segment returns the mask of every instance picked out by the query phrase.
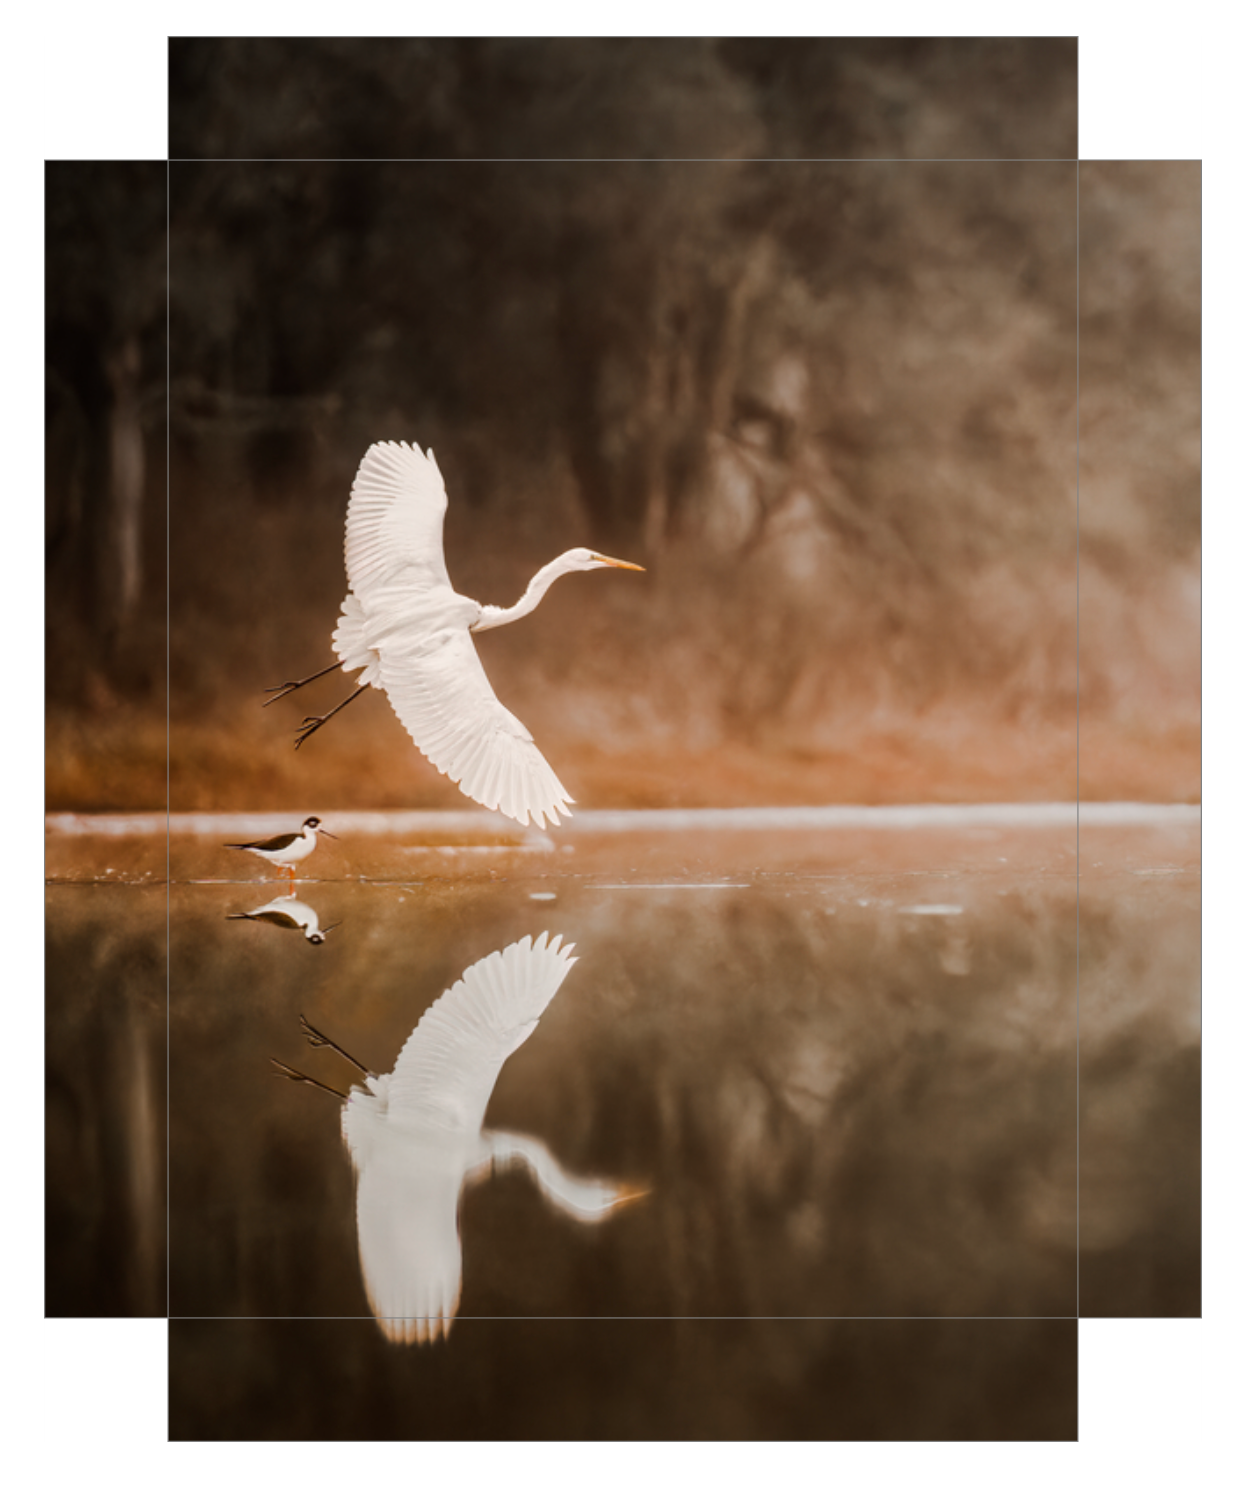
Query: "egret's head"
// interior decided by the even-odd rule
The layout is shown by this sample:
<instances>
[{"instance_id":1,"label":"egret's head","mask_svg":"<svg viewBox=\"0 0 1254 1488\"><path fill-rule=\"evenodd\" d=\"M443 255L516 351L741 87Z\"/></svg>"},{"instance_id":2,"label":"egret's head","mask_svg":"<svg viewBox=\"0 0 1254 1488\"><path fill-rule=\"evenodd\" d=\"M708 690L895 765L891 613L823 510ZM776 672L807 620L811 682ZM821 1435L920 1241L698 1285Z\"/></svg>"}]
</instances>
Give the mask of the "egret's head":
<instances>
[{"instance_id":1,"label":"egret's head","mask_svg":"<svg viewBox=\"0 0 1254 1488\"><path fill-rule=\"evenodd\" d=\"M641 572L645 571L640 565L604 555L587 548L575 548L564 555L573 571L585 570L590 571L605 567L612 567Z\"/></svg>"}]
</instances>

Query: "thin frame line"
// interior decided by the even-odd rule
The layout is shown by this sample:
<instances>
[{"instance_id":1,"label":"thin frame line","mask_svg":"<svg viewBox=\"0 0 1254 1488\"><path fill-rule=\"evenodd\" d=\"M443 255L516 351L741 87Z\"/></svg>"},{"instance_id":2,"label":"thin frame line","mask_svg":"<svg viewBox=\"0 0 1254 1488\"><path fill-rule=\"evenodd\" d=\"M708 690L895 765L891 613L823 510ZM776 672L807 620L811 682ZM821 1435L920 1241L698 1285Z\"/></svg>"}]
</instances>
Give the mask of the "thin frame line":
<instances>
[{"instance_id":1,"label":"thin frame line","mask_svg":"<svg viewBox=\"0 0 1254 1488\"><path fill-rule=\"evenodd\" d=\"M657 158L653 156L518 158L511 156L402 156L384 159L356 156L167 156L165 261L167 265L165 380L167 387L167 422L171 404L170 247L170 165L252 164L457 165L556 165L658 164L758 165L1074 164L1075 168L1075 1075L1075 1313L1071 1314L633 1314L578 1315L552 1314L458 1316L457 1321L713 1321L1002 1321L1080 1321L1080 1084L1080 760L1080 158L1076 156L1011 156L908 156L899 159L888 156L747 156L729 161L723 158ZM167 1173L165 1288L165 1320L239 1323L262 1321L376 1321L372 1314L310 1314L300 1315L176 1314L170 1306L171 1249L170 1114L171 877L170 872L170 436L165 444L165 504L167 511L165 590L167 633L165 712L165 797L167 876L167 965L165 998L167 1079L165 1086Z\"/></svg>"},{"instance_id":2,"label":"thin frame line","mask_svg":"<svg viewBox=\"0 0 1254 1488\"><path fill-rule=\"evenodd\" d=\"M170 723L171 689L170 646L171 628L170 590L171 559L170 438L171 382L171 195L170 162L167 158L166 198L166 372L165 466L166 486L165 580L166 684L166 973L166 1251L165 1257L167 1321L171 1315L170 1294L172 1263L171 1197L172 1193L171 1152L171 1078L170 1065L172 1041L171 1006L171 985L172 893L170 816L171 748Z\"/></svg>"},{"instance_id":3,"label":"thin frame line","mask_svg":"<svg viewBox=\"0 0 1254 1488\"><path fill-rule=\"evenodd\" d=\"M595 164L712 164L732 166L746 164L922 164L1008 163L1023 164L1046 163L1078 163L1078 157L734 157L473 157L168 157L167 164L239 163L312 164L316 163L381 165L396 164Z\"/></svg>"},{"instance_id":4,"label":"thin frame line","mask_svg":"<svg viewBox=\"0 0 1254 1488\"><path fill-rule=\"evenodd\" d=\"M1075 922L1076 942L1076 1087L1075 1106L1076 1134L1075 1225L1076 1315L1080 1313L1081 1290L1080 1175L1081 1149L1080 1126L1081 1025L1080 903L1081 845L1080 798L1081 792L1080 757L1081 695L1080 652L1080 556L1081 552L1080 485L1081 389L1080 337L1081 333L1080 180L1080 163L1076 161L1076 453L1075 457L1076 565L1076 906Z\"/></svg>"},{"instance_id":5,"label":"thin frame line","mask_svg":"<svg viewBox=\"0 0 1254 1488\"><path fill-rule=\"evenodd\" d=\"M660 1321L668 1322L691 1321L782 1321L786 1322L851 1321L924 1321L941 1323L961 1321L999 1322L1024 1321L1054 1321L1078 1323L1078 1316L1067 1314L1017 1315L886 1315L806 1315L784 1314L758 1315L726 1314L608 1314L604 1315L556 1314L459 1315L449 1320L450 1325L480 1321L498 1321L524 1323L539 1321L581 1322ZM168 1316L167 1322L199 1321L220 1322L264 1322L379 1321L374 1315L289 1315L180 1314ZM433 1314L385 1314L387 1320L444 1320Z\"/></svg>"}]
</instances>

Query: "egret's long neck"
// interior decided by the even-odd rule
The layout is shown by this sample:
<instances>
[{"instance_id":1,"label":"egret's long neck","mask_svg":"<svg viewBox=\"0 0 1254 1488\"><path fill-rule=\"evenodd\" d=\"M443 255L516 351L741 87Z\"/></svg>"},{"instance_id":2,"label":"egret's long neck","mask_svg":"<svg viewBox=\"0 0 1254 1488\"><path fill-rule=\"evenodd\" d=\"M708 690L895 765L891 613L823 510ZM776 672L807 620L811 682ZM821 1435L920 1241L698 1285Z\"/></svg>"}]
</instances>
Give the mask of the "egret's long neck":
<instances>
[{"instance_id":1,"label":"egret's long neck","mask_svg":"<svg viewBox=\"0 0 1254 1488\"><path fill-rule=\"evenodd\" d=\"M576 1219L593 1220L608 1214L625 1196L616 1184L599 1180L579 1178L567 1172L540 1141L519 1134L483 1131L481 1135L480 1150L495 1173L519 1166L528 1168L550 1201Z\"/></svg>"},{"instance_id":2,"label":"egret's long neck","mask_svg":"<svg viewBox=\"0 0 1254 1488\"><path fill-rule=\"evenodd\" d=\"M482 605L480 617L470 628L472 633L509 624L531 613L539 604L553 583L565 573L574 571L568 561L570 554L562 554L544 566L532 577L520 599L507 609L489 605Z\"/></svg>"}]
</instances>

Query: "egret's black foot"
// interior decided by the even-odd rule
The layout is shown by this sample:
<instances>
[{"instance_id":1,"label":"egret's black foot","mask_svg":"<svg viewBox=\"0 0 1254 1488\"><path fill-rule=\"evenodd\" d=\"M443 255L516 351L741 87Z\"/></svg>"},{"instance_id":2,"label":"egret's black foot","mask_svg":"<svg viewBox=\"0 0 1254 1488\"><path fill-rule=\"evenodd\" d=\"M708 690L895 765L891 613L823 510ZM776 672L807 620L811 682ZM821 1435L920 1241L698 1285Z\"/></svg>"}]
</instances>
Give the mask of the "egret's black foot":
<instances>
[{"instance_id":1,"label":"egret's black foot","mask_svg":"<svg viewBox=\"0 0 1254 1488\"><path fill-rule=\"evenodd\" d=\"M297 731L297 736L294 748L298 749L325 723L331 715L315 717L307 717Z\"/></svg>"},{"instance_id":2,"label":"egret's black foot","mask_svg":"<svg viewBox=\"0 0 1254 1488\"><path fill-rule=\"evenodd\" d=\"M329 1048L338 1053L365 1075L373 1078L373 1073L335 1042L324 1035L310 1024L303 1014L300 1014L300 1025L310 1046L314 1048ZM335 927L329 925L328 930Z\"/></svg>"},{"instance_id":3,"label":"egret's black foot","mask_svg":"<svg viewBox=\"0 0 1254 1488\"><path fill-rule=\"evenodd\" d=\"M298 1071L272 1057L270 1061L275 1067L275 1072L283 1077L298 1083L305 1083L324 1090L345 1102L348 1098L346 1094L320 1081Z\"/></svg>"},{"instance_id":4,"label":"egret's black foot","mask_svg":"<svg viewBox=\"0 0 1254 1488\"><path fill-rule=\"evenodd\" d=\"M275 694L262 706L269 706L272 702L277 701L295 691L339 668L340 664L337 660L329 666L317 672L306 678L295 681L286 681L278 686L263 689L267 692Z\"/></svg>"},{"instance_id":5,"label":"egret's black foot","mask_svg":"<svg viewBox=\"0 0 1254 1488\"><path fill-rule=\"evenodd\" d=\"M310 1046L316 1048L333 1046L330 1040L311 1025L302 1013L299 1022Z\"/></svg>"}]
</instances>

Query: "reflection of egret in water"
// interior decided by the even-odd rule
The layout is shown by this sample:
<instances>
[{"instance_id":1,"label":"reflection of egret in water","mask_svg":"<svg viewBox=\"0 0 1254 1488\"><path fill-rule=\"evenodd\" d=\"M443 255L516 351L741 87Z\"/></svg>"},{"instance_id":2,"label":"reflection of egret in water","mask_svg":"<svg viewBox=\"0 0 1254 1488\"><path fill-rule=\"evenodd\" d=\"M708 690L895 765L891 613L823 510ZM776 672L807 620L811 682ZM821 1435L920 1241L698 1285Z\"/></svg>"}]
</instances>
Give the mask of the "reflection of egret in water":
<instances>
[{"instance_id":1,"label":"reflection of egret in water","mask_svg":"<svg viewBox=\"0 0 1254 1488\"><path fill-rule=\"evenodd\" d=\"M332 929L337 928L339 921L322 928L317 912L293 894L280 896L254 910L226 915L227 920L248 920L272 924L284 929L299 929L311 945L322 945Z\"/></svg>"},{"instance_id":2,"label":"reflection of egret in water","mask_svg":"<svg viewBox=\"0 0 1254 1488\"><path fill-rule=\"evenodd\" d=\"M366 1291L382 1330L392 1341L421 1342L447 1335L460 1298L462 1261L457 1206L464 1182L512 1166L526 1166L554 1205L580 1221L597 1221L640 1193L611 1182L577 1178L566 1172L540 1141L521 1135L481 1130L487 1105L504 1061L527 1040L573 964L573 946L539 936L533 944L529 936L475 963L424 1015L403 1048L391 1074L375 1075L302 1019L307 1038L314 1047L330 1047L354 1064L367 1078L347 1095L273 1060L282 1074L328 1090L345 1101L341 1128L358 1175L357 1210L359 1248Z\"/></svg>"}]
</instances>

